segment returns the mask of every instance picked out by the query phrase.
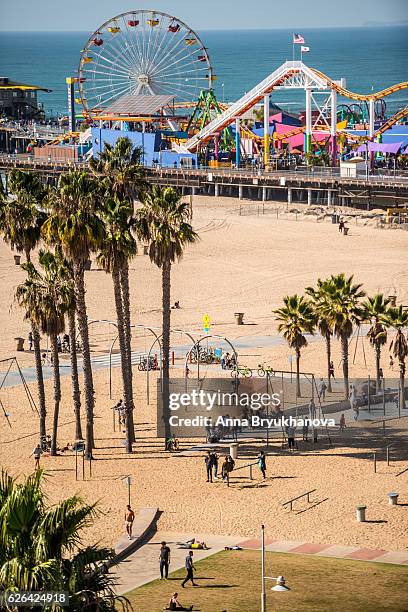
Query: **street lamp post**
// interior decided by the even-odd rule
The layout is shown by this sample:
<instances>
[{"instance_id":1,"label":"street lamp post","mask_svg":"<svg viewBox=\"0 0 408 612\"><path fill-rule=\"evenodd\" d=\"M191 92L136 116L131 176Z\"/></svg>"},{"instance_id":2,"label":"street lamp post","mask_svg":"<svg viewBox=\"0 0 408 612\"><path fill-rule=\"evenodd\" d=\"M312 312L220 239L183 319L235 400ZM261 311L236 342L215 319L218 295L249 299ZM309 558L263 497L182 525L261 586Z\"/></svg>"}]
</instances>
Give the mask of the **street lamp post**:
<instances>
[{"instance_id":1,"label":"street lamp post","mask_svg":"<svg viewBox=\"0 0 408 612\"><path fill-rule=\"evenodd\" d=\"M276 585L270 589L276 592L286 592L290 590L290 589L286 584L285 578L282 576L275 577L265 576L265 527L263 524L261 527L261 577L262 581L261 604L261 612L266 612L266 599L265 580L272 580L276 581Z\"/></svg>"}]
</instances>

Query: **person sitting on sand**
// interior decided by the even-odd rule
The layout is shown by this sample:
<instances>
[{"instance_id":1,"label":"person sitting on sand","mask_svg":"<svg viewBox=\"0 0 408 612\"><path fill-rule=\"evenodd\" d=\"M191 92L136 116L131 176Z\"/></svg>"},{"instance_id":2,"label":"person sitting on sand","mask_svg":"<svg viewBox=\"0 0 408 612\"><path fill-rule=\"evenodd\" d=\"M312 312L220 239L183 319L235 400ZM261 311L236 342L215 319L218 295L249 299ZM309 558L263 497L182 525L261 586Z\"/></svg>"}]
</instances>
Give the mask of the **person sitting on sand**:
<instances>
[{"instance_id":1,"label":"person sitting on sand","mask_svg":"<svg viewBox=\"0 0 408 612\"><path fill-rule=\"evenodd\" d=\"M179 602L178 598L178 594L176 591L172 596L170 600L167 608L165 608L166 610L177 611L189 611L193 610L193 606L191 604L191 606L187 608L185 607Z\"/></svg>"}]
</instances>

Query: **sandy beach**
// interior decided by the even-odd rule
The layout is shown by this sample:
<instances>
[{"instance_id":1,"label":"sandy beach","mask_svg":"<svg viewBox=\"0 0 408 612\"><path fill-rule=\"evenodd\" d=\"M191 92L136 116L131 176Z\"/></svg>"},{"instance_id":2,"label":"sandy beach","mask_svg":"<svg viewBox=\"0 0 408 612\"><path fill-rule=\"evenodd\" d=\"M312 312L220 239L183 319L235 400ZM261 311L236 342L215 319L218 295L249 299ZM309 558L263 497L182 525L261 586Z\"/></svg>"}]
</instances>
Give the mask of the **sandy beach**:
<instances>
[{"instance_id":1,"label":"sandy beach","mask_svg":"<svg viewBox=\"0 0 408 612\"><path fill-rule=\"evenodd\" d=\"M147 405L145 374L134 369L137 442L132 456L125 455L122 433L112 428L112 406L121 396L119 369L113 368L113 399L109 398L107 369L95 371L96 408L95 431L97 445L91 480L87 468L86 481L75 481L75 457L68 452L56 458L43 458L42 465L47 471L47 490L51 501L78 492L90 502L98 500L102 515L85 537L90 541L99 540L112 546L122 532L127 492L121 478L133 474L132 501L135 510L143 506L157 506L161 509L160 529L253 536L264 521L277 538L401 550L408 548L408 515L404 506L388 507L387 492L399 490L401 503L408 503L406 488L408 472L396 478L396 474L408 466L408 456L402 452L389 467L382 459L374 476L370 452L386 445L363 422L333 435L334 448L323 445L290 455L277 441L272 444L268 464L268 480L264 484L257 468L254 481L238 478L229 489L221 482L206 484L202 452L188 451L192 443L183 440L181 453L168 456L162 450L162 441L155 439L156 411L154 396ZM277 336L273 312L286 294L301 293L320 278L341 272L354 275L370 295L377 292L397 296L397 303L408 303L408 275L406 264L408 233L401 230L377 229L375 219L351 221L349 236L342 236L328 218L285 212L286 205L267 203L264 215L255 203L241 202L232 199L195 197L193 221L201 241L188 249L183 260L172 269L172 299L180 301L181 309L172 311L172 327L200 334L203 314L210 314L212 334L243 342L247 338ZM11 428L0 415L1 465L15 475L29 474L35 462L29 456L37 441L38 419L27 403L22 386L0 390L0 398L10 414ZM29 327L12 297L25 272L15 265L9 247L0 242L0 273L3 287L0 296L0 355L2 359L16 355L21 366L27 369L35 364L31 352L15 353L15 336L27 337ZM132 323L161 329L161 276L141 250L131 265ZM94 268L86 274L88 318L115 320L111 278ZM239 352L240 362L255 367L263 361L278 369L288 369L289 349L283 344L248 341L248 348ZM355 358L350 364L352 377L374 375L374 354L368 342L354 338L349 347ZM64 375L59 441L61 446L73 441L73 416L69 377ZM325 373L325 345L317 339L302 351L302 369L318 376ZM94 355L105 355L116 333L113 326L98 323L91 326L91 339ZM301 502L292 514L281 503L309 489L316 489L316 505L309 509ZM257 454L263 443L245 442L238 464L242 465ZM151 345L151 336L137 328L133 341L134 350L143 351ZM360 524L355 521L355 505L365 502L370 523ZM389 429L388 437L406 436L408 417ZM52 418L52 380L46 380L49 426ZM336 368L341 368L338 341L333 341L333 358ZM172 336L173 346L189 343L179 331ZM244 312L246 325L236 326L234 312ZM387 377L393 374L388 368L388 344L384 351L384 369ZM173 372L180 376L181 361ZM35 383L29 383L32 394L36 393Z\"/></svg>"}]
</instances>

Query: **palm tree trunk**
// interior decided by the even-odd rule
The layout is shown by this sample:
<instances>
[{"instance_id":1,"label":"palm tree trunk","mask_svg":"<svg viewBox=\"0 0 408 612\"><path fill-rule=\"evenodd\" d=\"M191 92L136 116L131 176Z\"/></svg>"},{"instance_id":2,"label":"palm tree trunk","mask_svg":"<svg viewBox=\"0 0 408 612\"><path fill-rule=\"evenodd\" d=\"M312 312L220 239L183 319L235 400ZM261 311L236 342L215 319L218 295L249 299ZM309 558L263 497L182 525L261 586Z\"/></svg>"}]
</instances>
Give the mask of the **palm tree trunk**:
<instances>
[{"instance_id":1,"label":"palm tree trunk","mask_svg":"<svg viewBox=\"0 0 408 612\"><path fill-rule=\"evenodd\" d=\"M78 369L77 351L76 342L76 332L75 309L71 309L68 314L68 321L70 344L71 377L72 389L75 417L75 437L77 441L83 439L81 421L81 402Z\"/></svg>"},{"instance_id":2,"label":"palm tree trunk","mask_svg":"<svg viewBox=\"0 0 408 612\"><path fill-rule=\"evenodd\" d=\"M85 399L86 421L86 431L85 444L87 457L91 456L94 446L94 432L93 428L94 414L94 393L92 369L90 353L89 334L87 313L85 295L84 270L83 262L77 261L74 264L75 297L79 331L81 337L83 364Z\"/></svg>"},{"instance_id":3,"label":"palm tree trunk","mask_svg":"<svg viewBox=\"0 0 408 612\"><path fill-rule=\"evenodd\" d=\"M342 361L343 373L344 383L345 399L348 400L349 396L349 383L348 360L348 336L342 336L341 339Z\"/></svg>"},{"instance_id":4,"label":"palm tree trunk","mask_svg":"<svg viewBox=\"0 0 408 612\"><path fill-rule=\"evenodd\" d=\"M40 335L37 327L34 322L31 322L31 327L33 338L33 344L34 350L37 385L39 404L40 445L46 438L46 403L44 383L42 364L40 342Z\"/></svg>"},{"instance_id":5,"label":"palm tree trunk","mask_svg":"<svg viewBox=\"0 0 408 612\"><path fill-rule=\"evenodd\" d=\"M405 408L405 380L404 382L405 374L405 365L404 361L400 361L399 365L400 373L399 391L400 391L399 405L401 410Z\"/></svg>"},{"instance_id":6,"label":"palm tree trunk","mask_svg":"<svg viewBox=\"0 0 408 612\"><path fill-rule=\"evenodd\" d=\"M162 346L163 350L162 361L162 401L165 438L165 448L167 448L167 440L171 435L169 420L169 369L170 347L170 333L171 313L170 304L171 282L171 261L164 261L162 268L162 306L163 310L162 317Z\"/></svg>"},{"instance_id":7,"label":"palm tree trunk","mask_svg":"<svg viewBox=\"0 0 408 612\"><path fill-rule=\"evenodd\" d=\"M130 432L132 443L135 442L134 415L133 381L131 346L131 340L132 336L131 331L130 302L129 277L129 268L128 263L126 260L120 271L120 282L123 311L123 322L125 342L126 355L128 366L128 377L129 399L129 420Z\"/></svg>"},{"instance_id":8,"label":"palm tree trunk","mask_svg":"<svg viewBox=\"0 0 408 612\"><path fill-rule=\"evenodd\" d=\"M117 319L118 336L121 359L121 370L122 376L123 394L125 406L126 420L126 452L131 453L132 451L131 414L132 397L129 391L129 364L125 337L123 315L123 305L120 280L120 272L118 267L115 263L112 270L112 276L114 291L115 304Z\"/></svg>"},{"instance_id":9,"label":"palm tree trunk","mask_svg":"<svg viewBox=\"0 0 408 612\"><path fill-rule=\"evenodd\" d=\"M377 342L375 346L376 360L376 391L378 394L381 386L380 368L381 352L381 345Z\"/></svg>"},{"instance_id":10,"label":"palm tree trunk","mask_svg":"<svg viewBox=\"0 0 408 612\"><path fill-rule=\"evenodd\" d=\"M330 373L331 353L331 334L328 332L325 337L326 341L326 345L327 365L327 372L328 384L327 389L328 393L332 393L331 377Z\"/></svg>"},{"instance_id":11,"label":"palm tree trunk","mask_svg":"<svg viewBox=\"0 0 408 612\"><path fill-rule=\"evenodd\" d=\"M296 394L297 392L297 397L301 397L300 376L300 352L299 348L296 348L296 383L297 389Z\"/></svg>"},{"instance_id":12,"label":"palm tree trunk","mask_svg":"<svg viewBox=\"0 0 408 612\"><path fill-rule=\"evenodd\" d=\"M54 457L57 453L57 440L58 428L59 410L61 398L61 386L60 382L59 359L58 347L56 334L52 334L50 338L51 342L53 361L54 390L54 404L53 427L51 445L51 449L50 453Z\"/></svg>"}]
</instances>

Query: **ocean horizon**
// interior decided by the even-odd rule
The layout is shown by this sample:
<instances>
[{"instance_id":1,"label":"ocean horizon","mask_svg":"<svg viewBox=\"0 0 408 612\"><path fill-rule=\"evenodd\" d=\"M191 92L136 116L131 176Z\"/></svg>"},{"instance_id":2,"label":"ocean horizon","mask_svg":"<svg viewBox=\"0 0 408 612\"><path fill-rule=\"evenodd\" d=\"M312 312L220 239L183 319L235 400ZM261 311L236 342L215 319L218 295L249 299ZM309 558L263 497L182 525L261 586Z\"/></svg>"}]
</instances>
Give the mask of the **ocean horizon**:
<instances>
[{"instance_id":1,"label":"ocean horizon","mask_svg":"<svg viewBox=\"0 0 408 612\"><path fill-rule=\"evenodd\" d=\"M345 78L348 89L361 93L378 91L396 83L408 80L408 25L396 25L362 27L316 28L300 29L311 52L302 57L305 63L324 72L333 79ZM14 80L35 84L53 90L39 95L48 114L65 114L67 105L65 77L77 75L80 52L92 33L78 30L45 32L35 31L0 32L0 74ZM292 59L292 29L272 29L242 30L197 30L207 49L217 78L213 86L219 100L230 102L235 101L284 62ZM272 93L272 101L289 110L298 111L304 108L304 95L302 91L286 91ZM408 93L403 90L387 98L387 115L392 114L408 103ZM296 45L297 59L300 52Z\"/></svg>"}]
</instances>

